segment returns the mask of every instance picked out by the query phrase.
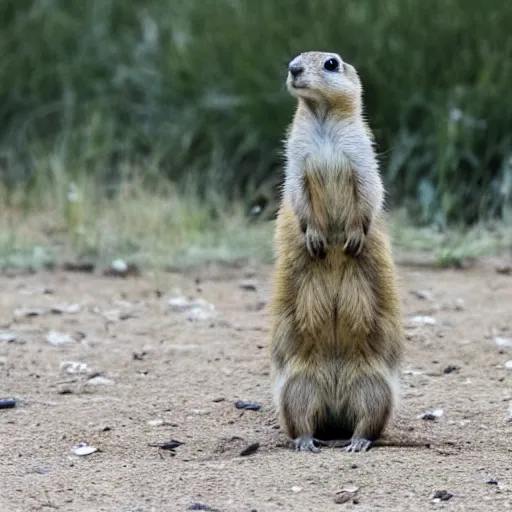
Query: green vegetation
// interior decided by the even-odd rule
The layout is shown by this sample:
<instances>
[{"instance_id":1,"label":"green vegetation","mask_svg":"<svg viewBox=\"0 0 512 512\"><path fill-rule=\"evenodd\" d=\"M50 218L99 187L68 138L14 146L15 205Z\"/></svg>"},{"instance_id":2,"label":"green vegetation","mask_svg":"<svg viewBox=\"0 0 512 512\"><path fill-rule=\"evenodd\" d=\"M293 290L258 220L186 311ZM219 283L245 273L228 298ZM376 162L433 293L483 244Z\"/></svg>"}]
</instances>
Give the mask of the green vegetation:
<instances>
[{"instance_id":1,"label":"green vegetation","mask_svg":"<svg viewBox=\"0 0 512 512\"><path fill-rule=\"evenodd\" d=\"M74 234L68 242L80 253L110 258L107 246L141 259L150 247L163 257L165 242L173 240L173 254L188 261L198 243L209 255L234 254L228 244L248 228L243 216L252 193L260 187L273 191L281 175L279 155L283 133L293 113L293 101L283 88L287 61L298 52L310 49L335 50L359 69L365 86L366 112L376 135L391 207L404 207L416 224L434 225L443 230L493 219L512 219L512 35L512 3L501 0L430 0L232 0L3 0L0 4L0 160L2 209L22 213L28 217L48 206L48 217ZM78 234L64 207L68 187L77 182L85 210L91 212ZM234 244L250 254L267 237L247 235L244 242ZM2 250L25 246L8 236ZM105 235L110 212L116 212L116 222Z\"/></svg>"}]
</instances>

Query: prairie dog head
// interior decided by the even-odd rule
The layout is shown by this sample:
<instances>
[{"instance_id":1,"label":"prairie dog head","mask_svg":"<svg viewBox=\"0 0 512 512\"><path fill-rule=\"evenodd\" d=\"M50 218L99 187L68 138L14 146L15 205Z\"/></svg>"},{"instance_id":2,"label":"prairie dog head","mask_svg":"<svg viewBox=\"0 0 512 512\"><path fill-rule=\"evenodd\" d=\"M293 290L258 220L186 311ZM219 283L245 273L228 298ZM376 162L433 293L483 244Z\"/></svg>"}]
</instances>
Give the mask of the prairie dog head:
<instances>
[{"instance_id":1,"label":"prairie dog head","mask_svg":"<svg viewBox=\"0 0 512 512\"><path fill-rule=\"evenodd\" d=\"M337 53L311 52L306 52L298 55L288 64L287 88L292 96L316 102L336 105L338 104L355 108L360 106L362 99L362 86L356 69L351 65L343 61Z\"/></svg>"}]
</instances>

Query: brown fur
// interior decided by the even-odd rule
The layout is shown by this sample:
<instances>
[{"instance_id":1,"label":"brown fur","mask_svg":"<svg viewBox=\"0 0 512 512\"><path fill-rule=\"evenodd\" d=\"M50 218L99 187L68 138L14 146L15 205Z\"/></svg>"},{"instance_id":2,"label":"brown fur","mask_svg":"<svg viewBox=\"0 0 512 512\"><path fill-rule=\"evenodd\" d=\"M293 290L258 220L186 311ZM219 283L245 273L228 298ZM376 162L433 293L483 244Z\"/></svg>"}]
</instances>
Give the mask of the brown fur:
<instances>
[{"instance_id":1,"label":"brown fur","mask_svg":"<svg viewBox=\"0 0 512 512\"><path fill-rule=\"evenodd\" d=\"M385 217L381 211L373 209L372 183L364 178L347 158L337 155L335 165L326 170L321 158L316 157L313 146L303 160L301 196L293 198L284 196L278 213L275 237L277 253L273 279L271 346L271 357L280 417L286 433L295 441L298 449L316 451L315 438L340 440L350 438L347 450L352 451L365 450L380 437L395 406L395 394L403 348L402 314ZM303 104L296 113L292 127L311 121L311 112L300 110L308 107ZM342 101L343 108L340 112L331 104L324 115L338 115L342 119L354 114L354 110L346 111L346 102ZM315 244L321 246L322 251L314 252Z\"/></svg>"}]
</instances>

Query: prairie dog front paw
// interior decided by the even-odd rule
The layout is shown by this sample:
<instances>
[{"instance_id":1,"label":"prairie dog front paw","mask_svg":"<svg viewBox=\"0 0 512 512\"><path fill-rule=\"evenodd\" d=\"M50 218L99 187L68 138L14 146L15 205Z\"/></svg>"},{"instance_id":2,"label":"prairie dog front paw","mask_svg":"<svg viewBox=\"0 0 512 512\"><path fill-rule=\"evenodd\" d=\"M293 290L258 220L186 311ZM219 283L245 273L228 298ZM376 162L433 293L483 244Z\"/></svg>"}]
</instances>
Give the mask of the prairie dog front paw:
<instances>
[{"instance_id":1,"label":"prairie dog front paw","mask_svg":"<svg viewBox=\"0 0 512 512\"><path fill-rule=\"evenodd\" d=\"M309 253L312 258L321 260L326 258L327 252L327 244L325 238L319 231L309 225L306 229L305 237L306 239L306 246Z\"/></svg>"},{"instance_id":2,"label":"prairie dog front paw","mask_svg":"<svg viewBox=\"0 0 512 512\"><path fill-rule=\"evenodd\" d=\"M343 247L344 252L349 255L353 257L358 256L363 248L365 242L366 236L365 230L362 225L357 227L346 230L345 235L345 243Z\"/></svg>"}]
</instances>

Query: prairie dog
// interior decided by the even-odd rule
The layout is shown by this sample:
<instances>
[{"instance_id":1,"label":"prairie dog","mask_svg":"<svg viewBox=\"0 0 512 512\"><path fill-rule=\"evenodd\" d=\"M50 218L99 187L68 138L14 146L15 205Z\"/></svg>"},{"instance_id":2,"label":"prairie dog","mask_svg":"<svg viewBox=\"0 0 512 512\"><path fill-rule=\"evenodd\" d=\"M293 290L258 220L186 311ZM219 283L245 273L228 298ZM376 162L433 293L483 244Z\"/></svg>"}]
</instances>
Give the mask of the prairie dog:
<instances>
[{"instance_id":1,"label":"prairie dog","mask_svg":"<svg viewBox=\"0 0 512 512\"><path fill-rule=\"evenodd\" d=\"M319 451L318 445L346 446L347 451L365 451L381 436L395 407L404 338L401 306L383 208L384 190L374 149L372 134L363 117L362 86L356 70L334 53L306 52L293 59L288 66L287 89L299 101L293 121L288 131L285 146L286 161L283 194L277 218L275 235L276 257L271 305L272 321L270 346L275 399L283 427L299 451Z\"/></svg>"}]
</instances>

